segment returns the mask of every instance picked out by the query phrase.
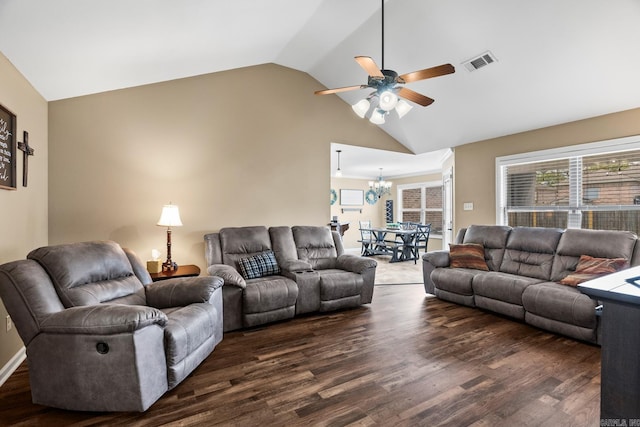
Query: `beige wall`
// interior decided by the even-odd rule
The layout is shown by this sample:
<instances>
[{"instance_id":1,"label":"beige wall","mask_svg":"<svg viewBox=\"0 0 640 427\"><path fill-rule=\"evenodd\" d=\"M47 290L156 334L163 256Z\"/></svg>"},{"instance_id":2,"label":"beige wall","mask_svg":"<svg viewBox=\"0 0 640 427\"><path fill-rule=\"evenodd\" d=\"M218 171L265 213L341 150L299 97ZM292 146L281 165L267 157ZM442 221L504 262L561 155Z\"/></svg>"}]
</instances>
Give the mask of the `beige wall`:
<instances>
[{"instance_id":1,"label":"beige wall","mask_svg":"<svg viewBox=\"0 0 640 427\"><path fill-rule=\"evenodd\" d=\"M0 104L14 113L17 117L17 141L22 141L23 130L29 131L29 143L35 150L35 155L29 158L29 166L28 187L22 187L22 171L23 166L22 151L17 150L17 190L0 190L0 263L23 259L30 250L47 244L47 191L48 181L47 160L48 156L47 111L47 103L0 52ZM0 369L22 348L22 343L15 329L6 334L5 320L7 313L5 308L0 302Z\"/></svg>"},{"instance_id":2,"label":"beige wall","mask_svg":"<svg viewBox=\"0 0 640 427\"><path fill-rule=\"evenodd\" d=\"M342 206L340 198L340 189L359 189L366 193L369 189L368 180L364 179L340 178L333 177L331 180L331 188L335 190L338 196L336 202L331 207L331 217L336 216L341 223L349 223L349 230L343 235L343 242L346 249L361 248L361 243L357 242L360 238L359 225L359 221L371 221L373 226L384 226L385 221L384 218L384 199L378 201L372 205L366 202L361 206ZM363 212L355 211L342 212L342 208L349 209L358 208Z\"/></svg>"},{"instance_id":3,"label":"beige wall","mask_svg":"<svg viewBox=\"0 0 640 427\"><path fill-rule=\"evenodd\" d=\"M496 224L495 161L496 157L591 142L599 141L640 134L640 108L540 129L455 147L455 176L454 181L455 191L454 195L455 205L454 226L455 230L474 224ZM474 211L464 211L462 208L464 202L474 202Z\"/></svg>"},{"instance_id":4,"label":"beige wall","mask_svg":"<svg viewBox=\"0 0 640 427\"><path fill-rule=\"evenodd\" d=\"M111 239L133 249L145 260L153 247L166 253L166 230L156 226L162 205L170 202L179 205L183 227L174 228L172 253L174 262L204 266L203 234L229 226L266 225L327 224L331 216L328 198L330 183L330 143L335 142L399 151L407 150L376 126L355 116L348 105L335 96L314 97L313 92L323 87L307 74L272 64L258 66L53 102L49 104L50 146L49 236L51 244L96 239Z\"/></svg>"}]
</instances>

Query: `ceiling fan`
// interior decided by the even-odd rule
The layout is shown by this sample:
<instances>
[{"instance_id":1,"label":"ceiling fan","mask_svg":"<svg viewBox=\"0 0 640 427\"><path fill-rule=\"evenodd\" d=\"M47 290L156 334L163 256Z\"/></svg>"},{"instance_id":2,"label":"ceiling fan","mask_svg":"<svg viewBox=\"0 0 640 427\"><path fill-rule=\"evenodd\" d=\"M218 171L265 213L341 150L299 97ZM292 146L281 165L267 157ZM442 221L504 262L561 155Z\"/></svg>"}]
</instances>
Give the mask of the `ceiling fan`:
<instances>
[{"instance_id":1,"label":"ceiling fan","mask_svg":"<svg viewBox=\"0 0 640 427\"><path fill-rule=\"evenodd\" d=\"M398 97L414 102L422 106L427 106L433 103L433 99L400 85L453 73L456 71L452 64L445 64L400 75L395 71L384 68L384 0L381 0L382 6L382 68L379 68L373 59L367 56L358 56L354 59L369 75L367 84L356 85L332 89L321 90L314 92L316 96L369 88L375 89L366 98L361 100L351 108L363 119L371 106L371 100L378 99L378 106L373 109L370 119L371 123L380 124L385 123L385 117L391 110L395 110L401 119L413 106Z\"/></svg>"}]
</instances>

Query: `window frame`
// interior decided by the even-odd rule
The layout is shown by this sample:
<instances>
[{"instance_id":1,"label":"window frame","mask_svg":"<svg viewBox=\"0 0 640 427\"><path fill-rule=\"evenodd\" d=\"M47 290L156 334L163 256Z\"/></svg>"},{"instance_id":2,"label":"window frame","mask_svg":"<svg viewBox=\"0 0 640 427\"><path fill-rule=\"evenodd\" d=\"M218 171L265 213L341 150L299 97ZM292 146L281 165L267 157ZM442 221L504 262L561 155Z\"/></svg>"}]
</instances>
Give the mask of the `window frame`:
<instances>
[{"instance_id":1,"label":"window frame","mask_svg":"<svg viewBox=\"0 0 640 427\"><path fill-rule=\"evenodd\" d=\"M442 189L443 185L442 181L429 181L423 182L397 185L396 190L397 209L396 216L401 223L403 219L403 211L414 212L420 212L421 223L425 223L425 212L441 212L444 216L444 210L442 205L440 208L426 208L426 188L440 187ZM402 190L419 189L421 190L421 208L409 208L403 209ZM441 238L443 235L433 232L430 235L435 238Z\"/></svg>"},{"instance_id":2,"label":"window frame","mask_svg":"<svg viewBox=\"0 0 640 427\"><path fill-rule=\"evenodd\" d=\"M631 136L581 144L504 156L496 157L495 164L496 206L496 224L507 225L508 221L506 211L507 189L506 171L507 167L516 165L558 160L569 159L571 180L575 180L577 187L572 190L568 207L564 206L554 210L568 211L567 228L581 228L581 219L582 211L592 206L583 204L581 196L582 186L582 172L577 176L577 171L581 171L582 157L589 156L640 150L640 135Z\"/></svg>"}]
</instances>

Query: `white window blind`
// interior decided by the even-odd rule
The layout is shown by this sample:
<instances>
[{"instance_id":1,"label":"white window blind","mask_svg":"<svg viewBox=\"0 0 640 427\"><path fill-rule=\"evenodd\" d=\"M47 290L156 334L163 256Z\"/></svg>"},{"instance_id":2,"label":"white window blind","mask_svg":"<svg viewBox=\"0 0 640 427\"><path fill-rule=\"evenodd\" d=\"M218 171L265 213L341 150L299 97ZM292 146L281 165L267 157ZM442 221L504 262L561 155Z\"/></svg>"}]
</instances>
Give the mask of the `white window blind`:
<instances>
[{"instance_id":1,"label":"white window blind","mask_svg":"<svg viewBox=\"0 0 640 427\"><path fill-rule=\"evenodd\" d=\"M502 206L505 212L506 223L510 225L522 225L544 227L554 227L567 228L567 216L570 206L570 163L568 158L555 160L506 166L504 173L506 188L506 197Z\"/></svg>"},{"instance_id":2,"label":"white window blind","mask_svg":"<svg viewBox=\"0 0 640 427\"><path fill-rule=\"evenodd\" d=\"M620 230L629 230L640 234L640 150L633 151L586 156L582 159L583 163L582 184L582 219L581 228Z\"/></svg>"},{"instance_id":3,"label":"white window blind","mask_svg":"<svg viewBox=\"0 0 640 427\"><path fill-rule=\"evenodd\" d=\"M603 229L608 230L628 230L640 235L640 151L639 144L634 145L635 149L615 150L615 146L603 146L594 148L592 143L582 151L573 147L569 156L556 152L556 159L549 155L532 157L547 157L541 160L527 162L525 154L515 161L498 161L499 223L515 226Z\"/></svg>"}]
</instances>

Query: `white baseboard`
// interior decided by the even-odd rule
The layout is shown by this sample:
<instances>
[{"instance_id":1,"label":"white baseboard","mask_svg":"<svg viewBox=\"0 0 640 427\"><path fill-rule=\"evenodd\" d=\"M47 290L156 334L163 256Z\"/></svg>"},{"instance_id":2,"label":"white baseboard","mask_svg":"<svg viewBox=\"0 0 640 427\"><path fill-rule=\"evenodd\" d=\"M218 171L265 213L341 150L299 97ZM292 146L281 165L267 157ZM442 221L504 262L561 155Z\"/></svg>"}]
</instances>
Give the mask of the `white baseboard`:
<instances>
[{"instance_id":1,"label":"white baseboard","mask_svg":"<svg viewBox=\"0 0 640 427\"><path fill-rule=\"evenodd\" d=\"M26 358L26 350L24 345L0 370L0 386L2 386L10 376L19 366Z\"/></svg>"}]
</instances>

